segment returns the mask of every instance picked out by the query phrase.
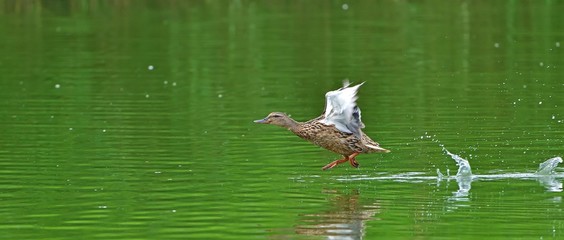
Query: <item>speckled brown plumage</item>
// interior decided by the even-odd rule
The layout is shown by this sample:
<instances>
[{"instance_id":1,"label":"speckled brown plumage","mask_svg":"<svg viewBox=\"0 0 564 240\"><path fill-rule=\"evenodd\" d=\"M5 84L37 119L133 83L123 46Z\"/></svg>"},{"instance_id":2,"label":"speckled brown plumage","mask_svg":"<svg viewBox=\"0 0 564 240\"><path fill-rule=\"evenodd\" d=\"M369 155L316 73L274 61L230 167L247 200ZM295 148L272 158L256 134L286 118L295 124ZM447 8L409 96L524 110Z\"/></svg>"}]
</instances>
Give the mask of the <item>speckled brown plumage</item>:
<instances>
[{"instance_id":1,"label":"speckled brown plumage","mask_svg":"<svg viewBox=\"0 0 564 240\"><path fill-rule=\"evenodd\" d=\"M378 146L380 145L371 139L361 131L362 138L360 139L351 133L343 133L333 126L328 126L318 121L324 116L319 117L303 123L298 123L293 127L288 129L298 136L311 142L316 145L336 153L343 155L350 155L354 153L363 153L386 152L383 150L379 150L367 147L367 144Z\"/></svg>"}]
</instances>

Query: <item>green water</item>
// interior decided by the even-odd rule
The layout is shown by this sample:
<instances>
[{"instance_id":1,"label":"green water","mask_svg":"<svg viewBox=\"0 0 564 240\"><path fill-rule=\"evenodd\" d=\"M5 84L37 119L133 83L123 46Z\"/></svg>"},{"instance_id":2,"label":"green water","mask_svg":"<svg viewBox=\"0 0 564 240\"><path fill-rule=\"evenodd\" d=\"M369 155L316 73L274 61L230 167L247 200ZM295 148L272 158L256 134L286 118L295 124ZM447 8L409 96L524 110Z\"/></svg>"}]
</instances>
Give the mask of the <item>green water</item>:
<instances>
[{"instance_id":1,"label":"green water","mask_svg":"<svg viewBox=\"0 0 564 240\"><path fill-rule=\"evenodd\" d=\"M1 1L0 6L0 217L0 236L7 239L443 239L557 239L564 237L562 174L552 178L519 177L521 173L535 173L539 163L564 153L564 18L562 1L283 1ZM273 111L283 111L302 121L318 116L323 110L325 92L339 88L343 79L365 83L360 90L358 103L362 110L366 133L392 153L357 156L361 168L355 169L344 163L329 171L321 171L321 167L341 156L309 144L281 128L252 123ZM456 179L437 180L437 169L455 175L457 167L441 146L471 162L473 174L495 176L474 179L468 192L462 194Z\"/></svg>"}]
</instances>

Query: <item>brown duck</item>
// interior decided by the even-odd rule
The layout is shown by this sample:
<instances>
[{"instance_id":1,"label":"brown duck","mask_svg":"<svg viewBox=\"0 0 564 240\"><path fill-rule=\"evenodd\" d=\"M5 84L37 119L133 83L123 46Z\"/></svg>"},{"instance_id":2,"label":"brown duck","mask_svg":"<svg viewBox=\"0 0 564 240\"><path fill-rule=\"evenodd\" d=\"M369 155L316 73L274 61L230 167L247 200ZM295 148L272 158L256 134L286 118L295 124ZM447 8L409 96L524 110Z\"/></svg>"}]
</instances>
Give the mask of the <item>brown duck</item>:
<instances>
[{"instance_id":1,"label":"brown duck","mask_svg":"<svg viewBox=\"0 0 564 240\"><path fill-rule=\"evenodd\" d=\"M321 168L324 170L330 169L337 165L348 161L356 169L359 165L355 158L359 154L364 153L389 152L389 150L380 147L378 143L369 138L361 129L365 127L361 120L361 112L356 103L358 89L363 83L349 88L349 81L345 81L343 87L337 90L326 93L326 104L324 113L320 116L306 122L298 122L283 113L277 112L272 112L265 118L253 122L259 123L276 125L286 128L298 136L311 142L314 144L344 156L344 158L332 162Z\"/></svg>"}]
</instances>

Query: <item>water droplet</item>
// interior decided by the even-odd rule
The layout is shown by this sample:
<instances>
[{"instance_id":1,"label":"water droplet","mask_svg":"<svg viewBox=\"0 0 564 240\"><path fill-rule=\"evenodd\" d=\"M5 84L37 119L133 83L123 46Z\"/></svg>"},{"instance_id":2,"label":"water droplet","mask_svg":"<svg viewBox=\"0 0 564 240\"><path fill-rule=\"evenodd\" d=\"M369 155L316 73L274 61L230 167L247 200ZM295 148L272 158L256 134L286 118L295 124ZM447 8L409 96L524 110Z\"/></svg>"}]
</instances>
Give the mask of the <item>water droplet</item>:
<instances>
[{"instance_id":1,"label":"water droplet","mask_svg":"<svg viewBox=\"0 0 564 240\"><path fill-rule=\"evenodd\" d=\"M176 86L176 82L174 82L173 81L172 86Z\"/></svg>"},{"instance_id":2,"label":"water droplet","mask_svg":"<svg viewBox=\"0 0 564 240\"><path fill-rule=\"evenodd\" d=\"M560 47L560 42L556 42L555 45L556 47Z\"/></svg>"},{"instance_id":3,"label":"water droplet","mask_svg":"<svg viewBox=\"0 0 564 240\"><path fill-rule=\"evenodd\" d=\"M171 212L176 213L176 210L172 210Z\"/></svg>"},{"instance_id":4,"label":"water droplet","mask_svg":"<svg viewBox=\"0 0 564 240\"><path fill-rule=\"evenodd\" d=\"M346 3L342 5L342 9L344 10L348 10L349 7L348 4L347 5Z\"/></svg>"},{"instance_id":5,"label":"water droplet","mask_svg":"<svg viewBox=\"0 0 564 240\"><path fill-rule=\"evenodd\" d=\"M103 129L102 132L106 132L106 129Z\"/></svg>"},{"instance_id":6,"label":"water droplet","mask_svg":"<svg viewBox=\"0 0 564 240\"><path fill-rule=\"evenodd\" d=\"M55 84L55 88L58 88L56 89L60 88L60 84Z\"/></svg>"},{"instance_id":7,"label":"water droplet","mask_svg":"<svg viewBox=\"0 0 564 240\"><path fill-rule=\"evenodd\" d=\"M71 127L70 126L69 131L72 131L74 129Z\"/></svg>"},{"instance_id":8,"label":"water droplet","mask_svg":"<svg viewBox=\"0 0 564 240\"><path fill-rule=\"evenodd\" d=\"M539 66L543 67L541 66L544 66L544 64L545 63L541 62L540 61Z\"/></svg>"},{"instance_id":9,"label":"water droplet","mask_svg":"<svg viewBox=\"0 0 564 240\"><path fill-rule=\"evenodd\" d=\"M222 98L224 96L222 94L218 94L218 98Z\"/></svg>"},{"instance_id":10,"label":"water droplet","mask_svg":"<svg viewBox=\"0 0 564 240\"><path fill-rule=\"evenodd\" d=\"M153 69L154 71L154 66L153 65L149 65L148 68L148 70L152 71Z\"/></svg>"},{"instance_id":11,"label":"water droplet","mask_svg":"<svg viewBox=\"0 0 564 240\"><path fill-rule=\"evenodd\" d=\"M149 94L146 94L145 97L148 98L150 97Z\"/></svg>"},{"instance_id":12,"label":"water droplet","mask_svg":"<svg viewBox=\"0 0 564 240\"><path fill-rule=\"evenodd\" d=\"M538 101L540 102L537 104L541 105L542 103L542 101Z\"/></svg>"},{"instance_id":13,"label":"water droplet","mask_svg":"<svg viewBox=\"0 0 564 240\"><path fill-rule=\"evenodd\" d=\"M494 43L494 47L497 48L501 47L500 46L500 44L498 43Z\"/></svg>"},{"instance_id":14,"label":"water droplet","mask_svg":"<svg viewBox=\"0 0 564 240\"><path fill-rule=\"evenodd\" d=\"M163 83L166 85L167 83L168 85L168 81L165 80Z\"/></svg>"}]
</instances>

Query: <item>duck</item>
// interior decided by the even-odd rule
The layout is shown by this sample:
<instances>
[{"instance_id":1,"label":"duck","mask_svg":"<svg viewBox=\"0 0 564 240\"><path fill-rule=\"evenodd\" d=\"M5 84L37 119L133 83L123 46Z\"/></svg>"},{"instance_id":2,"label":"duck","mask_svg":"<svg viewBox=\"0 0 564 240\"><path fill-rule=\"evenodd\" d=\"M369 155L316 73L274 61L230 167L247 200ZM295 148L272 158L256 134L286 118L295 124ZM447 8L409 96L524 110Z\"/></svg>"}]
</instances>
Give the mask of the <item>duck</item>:
<instances>
[{"instance_id":1,"label":"duck","mask_svg":"<svg viewBox=\"0 0 564 240\"><path fill-rule=\"evenodd\" d=\"M324 111L320 116L305 122L298 122L286 114L281 112L272 112L262 119L253 121L260 124L268 124L286 128L297 136L323 148L343 156L343 158L334 161L322 167L322 170L328 170L342 163L349 162L352 167L358 168L359 164L356 158L359 154L380 153L385 153L390 152L390 150L380 147L379 143L373 140L361 130L366 126L361 120L361 111L356 103L358 90L365 82L359 84L351 87L349 81L345 80L342 87L336 90L325 93L325 107Z\"/></svg>"}]
</instances>

